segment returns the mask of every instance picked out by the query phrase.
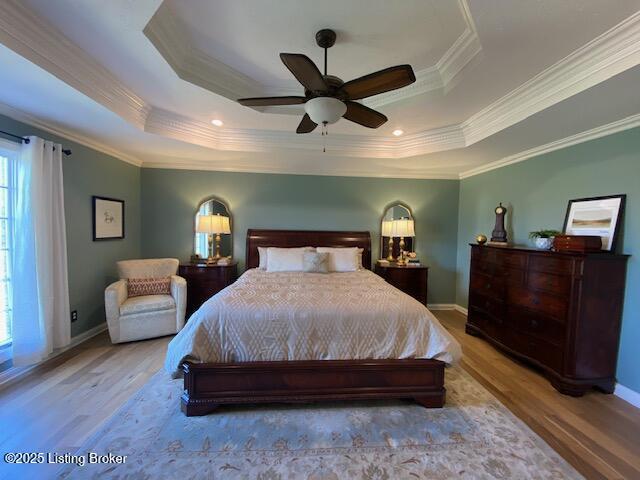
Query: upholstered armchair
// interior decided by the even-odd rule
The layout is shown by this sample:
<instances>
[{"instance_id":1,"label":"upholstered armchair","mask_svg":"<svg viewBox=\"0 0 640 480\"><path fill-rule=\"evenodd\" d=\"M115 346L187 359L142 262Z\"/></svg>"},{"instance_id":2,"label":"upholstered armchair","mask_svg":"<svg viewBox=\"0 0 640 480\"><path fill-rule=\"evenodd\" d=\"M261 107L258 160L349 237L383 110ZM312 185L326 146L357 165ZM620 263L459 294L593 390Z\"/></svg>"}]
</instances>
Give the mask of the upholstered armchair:
<instances>
[{"instance_id":1,"label":"upholstered armchair","mask_svg":"<svg viewBox=\"0 0 640 480\"><path fill-rule=\"evenodd\" d=\"M107 287L105 291L105 306L108 328L112 343L118 343L163 336L178 333L185 324L186 296L186 280L176 275L179 263L177 259L166 258L164 259L130 260L116 262L120 279ZM128 279L165 278L170 277L170 294L147 295L128 297Z\"/></svg>"}]
</instances>

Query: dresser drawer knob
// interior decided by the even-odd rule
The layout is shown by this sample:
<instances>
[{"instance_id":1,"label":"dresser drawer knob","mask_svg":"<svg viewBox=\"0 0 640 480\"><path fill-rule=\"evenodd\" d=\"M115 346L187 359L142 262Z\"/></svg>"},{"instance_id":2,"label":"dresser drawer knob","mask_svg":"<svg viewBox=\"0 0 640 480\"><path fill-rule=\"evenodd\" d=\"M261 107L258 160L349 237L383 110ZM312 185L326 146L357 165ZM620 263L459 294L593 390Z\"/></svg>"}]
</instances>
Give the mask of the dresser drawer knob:
<instances>
[{"instance_id":1,"label":"dresser drawer knob","mask_svg":"<svg viewBox=\"0 0 640 480\"><path fill-rule=\"evenodd\" d=\"M538 322L535 320L531 320L530 323L531 327L536 328L538 327Z\"/></svg>"},{"instance_id":2,"label":"dresser drawer knob","mask_svg":"<svg viewBox=\"0 0 640 480\"><path fill-rule=\"evenodd\" d=\"M487 283L485 286L486 289L490 289L491 287L491 283Z\"/></svg>"},{"instance_id":3,"label":"dresser drawer knob","mask_svg":"<svg viewBox=\"0 0 640 480\"><path fill-rule=\"evenodd\" d=\"M532 304L535 305L539 305L540 303L539 299L535 298L533 299L532 300Z\"/></svg>"}]
</instances>

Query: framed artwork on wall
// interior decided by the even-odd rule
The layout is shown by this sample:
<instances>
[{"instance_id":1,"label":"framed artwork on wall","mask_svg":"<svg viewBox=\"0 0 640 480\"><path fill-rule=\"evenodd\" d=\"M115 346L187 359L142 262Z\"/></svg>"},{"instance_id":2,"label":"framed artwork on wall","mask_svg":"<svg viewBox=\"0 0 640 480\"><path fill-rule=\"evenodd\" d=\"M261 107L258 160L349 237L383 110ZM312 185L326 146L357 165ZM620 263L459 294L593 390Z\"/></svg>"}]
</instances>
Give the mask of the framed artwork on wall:
<instances>
[{"instance_id":1,"label":"framed artwork on wall","mask_svg":"<svg viewBox=\"0 0 640 480\"><path fill-rule=\"evenodd\" d=\"M616 195L569 200L563 230L566 235L587 235L600 236L602 241L602 250L615 252L619 229L622 220L626 197L625 193Z\"/></svg>"},{"instance_id":2,"label":"framed artwork on wall","mask_svg":"<svg viewBox=\"0 0 640 480\"><path fill-rule=\"evenodd\" d=\"M92 196L93 210L93 241L116 239L124 239L125 235L124 211L125 205L125 201L106 197Z\"/></svg>"}]
</instances>

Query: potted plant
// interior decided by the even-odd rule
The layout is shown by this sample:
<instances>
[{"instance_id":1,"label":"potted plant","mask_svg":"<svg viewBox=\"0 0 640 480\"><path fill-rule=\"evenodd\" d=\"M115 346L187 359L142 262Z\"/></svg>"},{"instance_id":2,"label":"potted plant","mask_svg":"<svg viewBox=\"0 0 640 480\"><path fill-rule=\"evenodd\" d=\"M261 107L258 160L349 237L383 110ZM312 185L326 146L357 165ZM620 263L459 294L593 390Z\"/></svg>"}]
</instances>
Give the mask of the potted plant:
<instances>
[{"instance_id":1,"label":"potted plant","mask_svg":"<svg viewBox=\"0 0 640 480\"><path fill-rule=\"evenodd\" d=\"M533 240L535 244L536 248L548 250L553 246L553 240L555 236L562 233L556 230L546 229L544 230L533 231L529 233L529 238Z\"/></svg>"}]
</instances>

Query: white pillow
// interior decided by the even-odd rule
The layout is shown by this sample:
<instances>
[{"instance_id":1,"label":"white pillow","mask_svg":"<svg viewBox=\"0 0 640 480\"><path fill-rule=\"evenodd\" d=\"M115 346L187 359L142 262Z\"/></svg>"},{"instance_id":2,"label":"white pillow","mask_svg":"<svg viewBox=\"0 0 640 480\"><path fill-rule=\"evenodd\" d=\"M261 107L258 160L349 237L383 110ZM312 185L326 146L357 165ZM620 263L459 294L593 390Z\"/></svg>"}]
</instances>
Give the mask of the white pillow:
<instances>
[{"instance_id":1,"label":"white pillow","mask_svg":"<svg viewBox=\"0 0 640 480\"><path fill-rule=\"evenodd\" d=\"M267 266L267 251L268 247L256 247L258 248L259 256L259 264L258 268L262 270L266 270Z\"/></svg>"},{"instance_id":2,"label":"white pillow","mask_svg":"<svg viewBox=\"0 0 640 480\"><path fill-rule=\"evenodd\" d=\"M316 250L312 247L285 248L273 247L267 247L266 264L266 272L303 271L303 258L304 252L312 252Z\"/></svg>"},{"instance_id":3,"label":"white pillow","mask_svg":"<svg viewBox=\"0 0 640 480\"><path fill-rule=\"evenodd\" d=\"M350 272L359 270L358 259L358 247L343 247L339 248L327 247L317 247L316 251L319 253L329 253L329 271L340 272Z\"/></svg>"}]
</instances>

